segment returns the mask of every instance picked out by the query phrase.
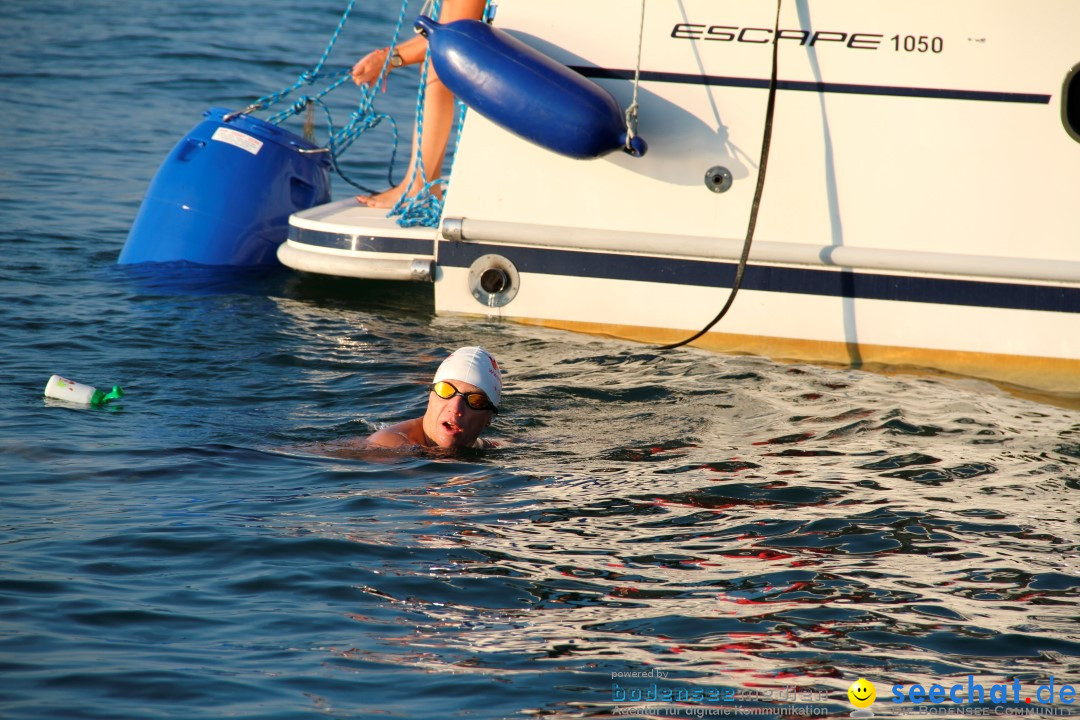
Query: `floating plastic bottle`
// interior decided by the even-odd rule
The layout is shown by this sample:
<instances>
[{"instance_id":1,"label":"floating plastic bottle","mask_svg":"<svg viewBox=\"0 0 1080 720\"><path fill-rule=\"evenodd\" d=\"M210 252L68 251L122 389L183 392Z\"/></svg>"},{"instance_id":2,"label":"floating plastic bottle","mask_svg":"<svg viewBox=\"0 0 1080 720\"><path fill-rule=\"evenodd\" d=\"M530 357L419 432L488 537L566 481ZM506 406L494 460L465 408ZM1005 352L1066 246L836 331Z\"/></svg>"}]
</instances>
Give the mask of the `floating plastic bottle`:
<instances>
[{"instance_id":1,"label":"floating plastic bottle","mask_svg":"<svg viewBox=\"0 0 1080 720\"><path fill-rule=\"evenodd\" d=\"M124 391L119 386L115 386L109 391L102 390L64 378L58 375L52 375L45 389L45 397L82 405L101 406L124 396Z\"/></svg>"}]
</instances>

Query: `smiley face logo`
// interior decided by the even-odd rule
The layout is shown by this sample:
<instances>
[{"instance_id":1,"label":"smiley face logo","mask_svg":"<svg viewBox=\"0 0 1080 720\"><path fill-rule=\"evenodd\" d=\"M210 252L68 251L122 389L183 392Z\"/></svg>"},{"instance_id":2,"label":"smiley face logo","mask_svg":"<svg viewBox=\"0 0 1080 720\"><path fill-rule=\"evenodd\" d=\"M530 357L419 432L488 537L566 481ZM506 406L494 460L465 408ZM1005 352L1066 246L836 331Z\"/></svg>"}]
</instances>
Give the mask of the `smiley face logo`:
<instances>
[{"instance_id":1,"label":"smiley face logo","mask_svg":"<svg viewBox=\"0 0 1080 720\"><path fill-rule=\"evenodd\" d=\"M856 682L851 685L848 690L848 696L851 704L857 708L867 708L875 702L876 698L876 688L872 683L863 678L859 678Z\"/></svg>"}]
</instances>

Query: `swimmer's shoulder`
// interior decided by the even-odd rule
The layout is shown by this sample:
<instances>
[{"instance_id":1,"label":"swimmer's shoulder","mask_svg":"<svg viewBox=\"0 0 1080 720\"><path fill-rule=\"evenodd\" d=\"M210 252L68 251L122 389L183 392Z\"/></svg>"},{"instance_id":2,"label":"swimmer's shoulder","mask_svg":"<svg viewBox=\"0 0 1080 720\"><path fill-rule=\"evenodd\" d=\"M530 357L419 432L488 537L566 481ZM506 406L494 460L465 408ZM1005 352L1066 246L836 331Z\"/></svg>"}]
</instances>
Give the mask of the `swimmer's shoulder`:
<instances>
[{"instance_id":1,"label":"swimmer's shoulder","mask_svg":"<svg viewBox=\"0 0 1080 720\"><path fill-rule=\"evenodd\" d=\"M366 439L365 444L369 447L394 448L413 446L420 444L412 437L419 420L409 420L378 430Z\"/></svg>"}]
</instances>

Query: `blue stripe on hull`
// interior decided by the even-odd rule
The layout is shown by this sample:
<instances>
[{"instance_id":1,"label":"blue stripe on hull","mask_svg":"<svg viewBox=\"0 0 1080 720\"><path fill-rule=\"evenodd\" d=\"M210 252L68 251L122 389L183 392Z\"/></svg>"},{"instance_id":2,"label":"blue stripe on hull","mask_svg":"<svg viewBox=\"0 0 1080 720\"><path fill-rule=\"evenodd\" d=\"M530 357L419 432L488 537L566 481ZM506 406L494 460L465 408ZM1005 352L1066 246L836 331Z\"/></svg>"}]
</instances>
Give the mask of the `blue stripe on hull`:
<instances>
[{"instance_id":1,"label":"blue stripe on hull","mask_svg":"<svg viewBox=\"0 0 1080 720\"><path fill-rule=\"evenodd\" d=\"M396 237L380 237L371 235L338 233L324 230L314 230L290 225L287 239L300 244L316 247L358 252L396 253L398 254L431 257L434 251L434 240L413 239Z\"/></svg>"},{"instance_id":2,"label":"blue stripe on hull","mask_svg":"<svg viewBox=\"0 0 1080 720\"><path fill-rule=\"evenodd\" d=\"M838 270L748 265L742 287L749 290L833 297L1071 313L1080 313L1080 289L1013 283L875 274ZM450 267L467 268L480 256L491 253L502 255L514 263L518 272L709 287L730 287L738 264L732 262L662 258L552 249L528 248L441 241L438 248L438 264Z\"/></svg>"},{"instance_id":3,"label":"blue stripe on hull","mask_svg":"<svg viewBox=\"0 0 1080 720\"><path fill-rule=\"evenodd\" d=\"M779 90L906 97L912 97L1034 104L1048 104L1052 96L1043 94L908 87L779 80L776 85ZM761 79L650 71L641 71L641 81L767 89L770 80ZM589 78L612 79L634 79L634 70L627 70L577 66L572 69Z\"/></svg>"}]
</instances>

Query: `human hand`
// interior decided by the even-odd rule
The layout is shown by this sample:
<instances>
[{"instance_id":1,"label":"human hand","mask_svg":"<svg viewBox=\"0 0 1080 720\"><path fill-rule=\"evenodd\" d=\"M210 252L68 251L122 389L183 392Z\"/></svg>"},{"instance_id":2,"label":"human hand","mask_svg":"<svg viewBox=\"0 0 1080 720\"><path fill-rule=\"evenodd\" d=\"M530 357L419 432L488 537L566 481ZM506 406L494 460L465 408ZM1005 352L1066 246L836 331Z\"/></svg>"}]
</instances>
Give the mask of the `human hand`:
<instances>
[{"instance_id":1,"label":"human hand","mask_svg":"<svg viewBox=\"0 0 1080 720\"><path fill-rule=\"evenodd\" d=\"M381 48L372 51L359 60L353 67L350 72L353 82L358 85L366 84L370 84L377 79L389 53L389 48Z\"/></svg>"}]
</instances>

